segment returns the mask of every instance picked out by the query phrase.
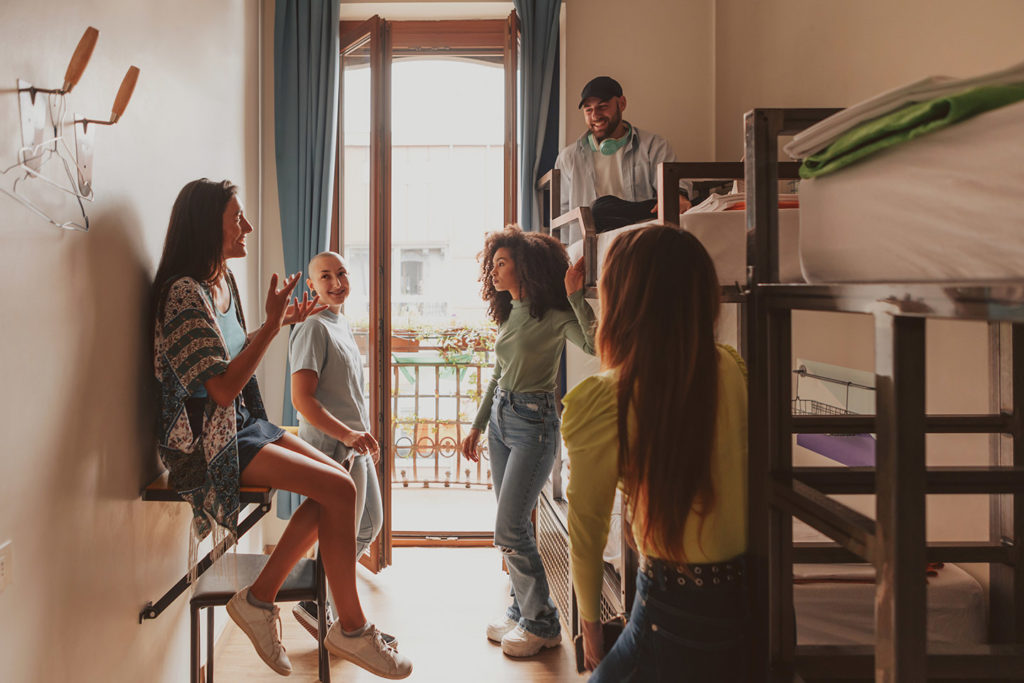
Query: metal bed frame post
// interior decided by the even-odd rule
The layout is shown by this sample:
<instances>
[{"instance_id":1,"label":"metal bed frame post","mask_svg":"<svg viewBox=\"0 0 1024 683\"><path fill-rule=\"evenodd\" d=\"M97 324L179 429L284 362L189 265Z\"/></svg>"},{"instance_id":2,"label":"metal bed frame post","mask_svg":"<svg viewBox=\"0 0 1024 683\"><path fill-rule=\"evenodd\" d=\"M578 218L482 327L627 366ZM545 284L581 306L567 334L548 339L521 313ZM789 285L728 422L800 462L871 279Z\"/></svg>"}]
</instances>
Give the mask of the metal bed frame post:
<instances>
[{"instance_id":1,"label":"metal bed frame post","mask_svg":"<svg viewBox=\"0 0 1024 683\"><path fill-rule=\"evenodd\" d=\"M762 446L767 449L767 459L773 480L781 477L790 478L793 470L792 453L792 434L791 381L790 377L792 332L791 313L788 309L773 309L766 312L766 356L768 360L768 392L763 412L769 417L767 439ZM773 662L784 671L790 671L795 661L796 633L795 614L793 608L793 548L791 516L773 506L768 517L770 550L768 558L768 583L771 608L769 622L769 644Z\"/></svg>"},{"instance_id":2,"label":"metal bed frame post","mask_svg":"<svg viewBox=\"0 0 1024 683\"><path fill-rule=\"evenodd\" d=\"M791 381L791 315L788 309L769 310L761 283L779 283L779 250L778 177L797 178L797 163L778 163L778 136L796 132L836 111L823 109L753 109L744 115L747 279L748 299L741 330L749 369L748 446L748 568L751 591L751 610L756 619L751 634L751 680L780 676L792 679L794 672L796 629L792 597L792 517L770 502L770 487L775 478L792 476Z\"/></svg>"},{"instance_id":3,"label":"metal bed frame post","mask_svg":"<svg viewBox=\"0 0 1024 683\"><path fill-rule=\"evenodd\" d=\"M990 465L1024 467L1024 410L1020 409L1019 397L1024 397L1024 325L1001 322L989 324L990 380L990 412L1007 416L1010 422L1009 434L992 434L990 441ZM1024 529L1024 500L1013 494L990 496L990 542L1011 547L1015 561L1008 564L992 564L990 571L990 635L994 643L1024 643L1024 563L1017 551L1018 529Z\"/></svg>"},{"instance_id":4,"label":"metal bed frame post","mask_svg":"<svg viewBox=\"0 0 1024 683\"><path fill-rule=\"evenodd\" d=\"M771 552L771 545L787 520L775 507L769 506L767 484L772 476L778 451L772 437L772 419L775 415L770 402L773 395L770 372L770 349L780 346L769 330L763 293L756 288L759 282L774 282L778 280L778 250L777 183L773 182L777 161L775 138L779 125L779 119L762 110L753 110L744 116L745 149L747 284L749 292L746 313L748 339L744 345L750 370L748 396L750 407L763 405L763 409L748 409L748 561L748 577L751 588L752 613L755 617L751 635L751 680L757 680L760 671L767 675L775 662L792 661L793 651L785 652L782 635L786 629L782 610L772 609L772 588L777 587L780 580L770 563L775 554Z\"/></svg>"},{"instance_id":5,"label":"metal bed frame post","mask_svg":"<svg viewBox=\"0 0 1024 683\"><path fill-rule=\"evenodd\" d=\"M877 433L875 563L878 575L875 600L876 640L875 658L876 680L880 683L900 683L925 680L927 660L926 595L925 568L927 564L925 514L925 319L878 313L876 317L875 351L876 379L876 429Z\"/></svg>"}]
</instances>

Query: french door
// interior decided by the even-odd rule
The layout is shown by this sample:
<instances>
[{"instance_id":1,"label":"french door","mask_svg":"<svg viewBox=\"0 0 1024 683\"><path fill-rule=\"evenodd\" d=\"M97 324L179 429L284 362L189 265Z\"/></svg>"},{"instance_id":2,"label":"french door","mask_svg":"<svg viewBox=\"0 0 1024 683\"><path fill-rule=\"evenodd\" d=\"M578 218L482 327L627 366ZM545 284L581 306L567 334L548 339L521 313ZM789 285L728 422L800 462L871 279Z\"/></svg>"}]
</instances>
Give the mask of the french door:
<instances>
[{"instance_id":1,"label":"french door","mask_svg":"<svg viewBox=\"0 0 1024 683\"><path fill-rule=\"evenodd\" d=\"M391 564L392 534L392 482L395 477L394 383L399 375L393 366L392 331L393 273L400 275L398 296L406 295L413 288L417 274L434 255L428 245L412 256L422 260L407 262L393 250L392 209L392 63L413 58L434 57L492 60L504 69L504 95L501 218L506 224L517 220L516 124L518 24L514 11L507 19L492 21L387 21L377 15L363 22L341 22L338 140L335 201L330 245L346 257L350 273L350 296L344 308L364 352L372 431L382 448L377 470L383 506L383 530L362 563L374 572ZM415 205L397 208L405 215L416 210Z\"/></svg>"}]
</instances>

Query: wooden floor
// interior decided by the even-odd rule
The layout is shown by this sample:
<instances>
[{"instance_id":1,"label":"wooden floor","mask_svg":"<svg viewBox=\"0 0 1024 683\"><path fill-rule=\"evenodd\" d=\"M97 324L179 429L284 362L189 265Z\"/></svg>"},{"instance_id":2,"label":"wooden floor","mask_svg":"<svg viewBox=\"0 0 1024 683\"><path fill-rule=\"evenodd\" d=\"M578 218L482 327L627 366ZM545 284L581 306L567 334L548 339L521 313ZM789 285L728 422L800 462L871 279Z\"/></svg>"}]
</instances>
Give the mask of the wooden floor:
<instances>
[{"instance_id":1,"label":"wooden floor","mask_svg":"<svg viewBox=\"0 0 1024 683\"><path fill-rule=\"evenodd\" d=\"M525 661L505 657L499 646L488 641L483 633L488 622L504 612L508 591L508 578L500 569L500 557L494 548L395 548L393 566L376 576L359 567L359 590L364 610L371 621L400 639L400 650L414 661L414 673L405 680L413 682L475 682L498 683L517 681L545 682L585 680L576 674L569 638L564 632L562 645ZM261 662L245 635L230 621L216 646L215 681L222 683L258 683L284 680ZM317 681L315 641L292 618L290 604L281 604L284 642L294 669L289 681ZM383 680L345 661L332 659L332 683L358 683Z\"/></svg>"}]
</instances>

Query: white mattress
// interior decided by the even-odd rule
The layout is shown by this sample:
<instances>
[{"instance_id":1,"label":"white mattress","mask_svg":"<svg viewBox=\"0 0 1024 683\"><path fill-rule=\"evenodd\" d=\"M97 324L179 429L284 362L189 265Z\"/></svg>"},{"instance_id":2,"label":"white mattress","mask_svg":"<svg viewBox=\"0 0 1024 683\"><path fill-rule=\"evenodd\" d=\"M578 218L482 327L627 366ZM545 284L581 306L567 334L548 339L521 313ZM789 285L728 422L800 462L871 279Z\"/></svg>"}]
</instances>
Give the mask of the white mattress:
<instances>
[{"instance_id":1,"label":"white mattress","mask_svg":"<svg viewBox=\"0 0 1024 683\"><path fill-rule=\"evenodd\" d=\"M681 227L695 235L706 249L714 262L720 283L727 285L746 282L746 228L744 211L684 213L680 217ZM779 227L780 278L782 282L802 282L798 252L799 209L781 209ZM603 267L605 254L615 237L626 231L653 224L649 221L597 234L598 274ZM575 261L582 256L582 240L568 246L570 260Z\"/></svg>"},{"instance_id":2,"label":"white mattress","mask_svg":"<svg viewBox=\"0 0 1024 683\"><path fill-rule=\"evenodd\" d=\"M874 644L874 583L848 583L832 580L819 583L800 583L794 585L794 602L796 615L798 643L804 645ZM984 643L987 635L986 607L983 588L973 577L956 565L947 563L938 571L938 576L928 577L927 597L928 609L927 623L928 641L932 643ZM865 564L834 564L818 565L796 564L793 577L826 579L849 578L863 580L874 576L874 568ZM825 536L798 520L794 520L793 537L795 542L829 540Z\"/></svg>"},{"instance_id":3,"label":"white mattress","mask_svg":"<svg viewBox=\"0 0 1024 683\"><path fill-rule=\"evenodd\" d=\"M889 149L833 174L800 183L800 257L805 279L810 282L983 280L1024 278L1024 101L983 114L967 121Z\"/></svg>"},{"instance_id":4,"label":"white mattress","mask_svg":"<svg viewBox=\"0 0 1024 683\"><path fill-rule=\"evenodd\" d=\"M874 583L823 582L795 584L793 588L797 627L797 642L802 645L837 644L874 644ZM987 629L983 589L976 580L955 564L944 564L936 576L928 577L927 596L928 609L927 635L929 643L985 643ZM856 571L859 565L814 565L813 571ZM794 565L794 573L805 571L807 565Z\"/></svg>"}]
</instances>

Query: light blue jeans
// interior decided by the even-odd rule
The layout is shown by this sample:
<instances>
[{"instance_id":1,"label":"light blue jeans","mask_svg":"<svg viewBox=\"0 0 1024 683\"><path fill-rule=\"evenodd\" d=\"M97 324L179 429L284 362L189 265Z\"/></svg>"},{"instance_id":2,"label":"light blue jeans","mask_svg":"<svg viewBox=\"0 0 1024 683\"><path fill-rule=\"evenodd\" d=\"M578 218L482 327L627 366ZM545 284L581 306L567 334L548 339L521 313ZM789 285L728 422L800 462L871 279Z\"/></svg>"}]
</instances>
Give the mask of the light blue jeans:
<instances>
[{"instance_id":1,"label":"light blue jeans","mask_svg":"<svg viewBox=\"0 0 1024 683\"><path fill-rule=\"evenodd\" d=\"M544 638L555 637L560 631L559 613L551 599L544 569L537 547L530 515L550 474L559 445L559 423L553 393L513 393L497 388L494 395L489 426L488 441L493 481L498 504L495 525L495 545L501 549L511 580L513 601L506 614L528 632Z\"/></svg>"},{"instance_id":2,"label":"light blue jeans","mask_svg":"<svg viewBox=\"0 0 1024 683\"><path fill-rule=\"evenodd\" d=\"M356 454L353 459L350 471L356 490L355 508L357 512L356 519L356 558L360 557L370 546L382 529L383 514L379 483L375 464L370 454ZM345 448L340 443L338 448Z\"/></svg>"}]
</instances>

